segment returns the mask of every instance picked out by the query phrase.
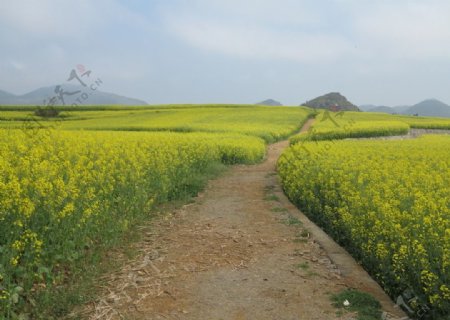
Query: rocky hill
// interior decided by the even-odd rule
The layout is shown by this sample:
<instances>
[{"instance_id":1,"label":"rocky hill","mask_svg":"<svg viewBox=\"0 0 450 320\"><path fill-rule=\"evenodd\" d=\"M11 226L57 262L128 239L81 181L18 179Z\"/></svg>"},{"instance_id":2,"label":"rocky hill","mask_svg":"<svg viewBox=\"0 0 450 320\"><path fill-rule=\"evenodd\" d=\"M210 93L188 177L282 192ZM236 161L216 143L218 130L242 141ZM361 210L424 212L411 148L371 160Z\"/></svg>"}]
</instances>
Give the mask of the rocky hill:
<instances>
[{"instance_id":1,"label":"rocky hill","mask_svg":"<svg viewBox=\"0 0 450 320\"><path fill-rule=\"evenodd\" d=\"M337 92L332 92L316 98L312 100L306 102L301 105L307 106L313 108L326 109L334 111L342 111L340 110L349 111L361 111L358 107L349 101L348 101L346 97Z\"/></svg>"}]
</instances>

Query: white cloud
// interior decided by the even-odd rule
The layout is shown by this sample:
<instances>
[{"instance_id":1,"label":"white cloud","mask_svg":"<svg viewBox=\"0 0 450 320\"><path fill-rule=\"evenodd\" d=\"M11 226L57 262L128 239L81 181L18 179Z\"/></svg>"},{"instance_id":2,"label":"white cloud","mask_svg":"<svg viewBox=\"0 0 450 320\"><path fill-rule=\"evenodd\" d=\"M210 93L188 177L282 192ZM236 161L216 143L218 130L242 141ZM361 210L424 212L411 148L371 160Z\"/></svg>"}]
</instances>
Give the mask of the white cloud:
<instances>
[{"instance_id":1,"label":"white cloud","mask_svg":"<svg viewBox=\"0 0 450 320\"><path fill-rule=\"evenodd\" d=\"M0 41L3 45L0 51L0 75L0 89L9 90L13 92L22 93L44 85L52 85L65 80L71 68L78 63L84 63L100 74L100 70L116 70L120 67L124 69L121 75L119 70L112 76L119 81L125 81L132 77L134 71L140 75L146 70L140 58L144 53L137 53L134 48L139 47L139 43L134 42L134 34L140 32L143 39L150 24L141 12L136 12L122 4L117 0L67 0L63 1L53 0L0 0ZM104 59L108 59L109 63L105 66Z\"/></svg>"},{"instance_id":2,"label":"white cloud","mask_svg":"<svg viewBox=\"0 0 450 320\"><path fill-rule=\"evenodd\" d=\"M447 78L450 71L450 1L446 0L216 0L162 0L140 1L110 0L0 0L0 41L3 45L0 51L0 89L22 92L44 85L50 85L66 79L68 70L78 63L85 64L105 80L105 88L110 85L121 91L127 87L130 92L151 91L167 103L172 99L202 101L206 91L208 100L218 96L227 101L236 97L245 97L251 101L265 92L286 92L278 99L298 102L299 88L304 99L326 90L348 91L366 101L395 98L401 103L399 96L433 96L436 91L448 97ZM246 86L245 94L238 92Z\"/></svg>"},{"instance_id":3,"label":"white cloud","mask_svg":"<svg viewBox=\"0 0 450 320\"><path fill-rule=\"evenodd\" d=\"M45 38L72 39L70 38L83 39L90 35L94 36L101 29L119 23L125 23L129 25L137 25L144 26L145 20L138 14L134 13L116 1L100 0L93 1L87 0L69 0L65 1L51 0L21 0L7 1L0 2L0 25L13 31L14 32L24 34L31 38Z\"/></svg>"},{"instance_id":4,"label":"white cloud","mask_svg":"<svg viewBox=\"0 0 450 320\"><path fill-rule=\"evenodd\" d=\"M178 20L172 21L171 28L180 38L192 45L210 51L242 57L257 59L282 59L286 60L307 62L312 61L332 61L347 53L350 49L349 43L344 39L338 36L323 34L311 34L303 32L278 32L261 27L253 26L233 26L225 25L211 21L194 21Z\"/></svg>"},{"instance_id":5,"label":"white cloud","mask_svg":"<svg viewBox=\"0 0 450 320\"><path fill-rule=\"evenodd\" d=\"M373 55L390 56L394 58L420 59L441 58L448 58L450 51L450 2L444 1L400 1L378 4L374 3L363 8L363 12L355 12L355 29L360 39Z\"/></svg>"},{"instance_id":6,"label":"white cloud","mask_svg":"<svg viewBox=\"0 0 450 320\"><path fill-rule=\"evenodd\" d=\"M172 6L164 13L167 25L173 34L183 41L193 46L207 51L240 57L255 59L273 59L302 62L308 62L321 61L332 62L352 52L352 45L346 38L327 29L329 21L320 16L317 11L312 11L310 5L306 5L307 1L299 2L288 0L282 2L270 0L266 1L249 0L244 2L235 0L225 1L215 1L195 0L191 6L184 6L175 10Z\"/></svg>"},{"instance_id":7,"label":"white cloud","mask_svg":"<svg viewBox=\"0 0 450 320\"><path fill-rule=\"evenodd\" d=\"M180 10L189 10L211 14L216 16L221 15L226 16L229 20L233 24L233 18L248 20L255 22L275 24L304 25L314 25L321 24L321 14L315 10L317 3L313 0L245 0L189 0L188 5L184 7L182 5Z\"/></svg>"},{"instance_id":8,"label":"white cloud","mask_svg":"<svg viewBox=\"0 0 450 320\"><path fill-rule=\"evenodd\" d=\"M25 70L23 69L27 69L26 68L25 64L19 61L13 60L10 61L10 66L12 66L15 70L20 71Z\"/></svg>"},{"instance_id":9,"label":"white cloud","mask_svg":"<svg viewBox=\"0 0 450 320\"><path fill-rule=\"evenodd\" d=\"M3 1L0 5L0 18L1 24L9 28L15 32L23 33L35 37L62 37L66 36L70 37L79 34L85 34L90 27L95 23L95 18L93 14L92 6L89 1L83 0L76 2L60 2L48 0L34 0L22 1Z\"/></svg>"},{"instance_id":10,"label":"white cloud","mask_svg":"<svg viewBox=\"0 0 450 320\"><path fill-rule=\"evenodd\" d=\"M253 58L278 59L303 62L333 62L344 58L365 61L378 60L376 61L405 59L426 60L432 58L446 58L450 53L450 2L442 0L421 1L417 0L382 1L346 0L310 1L300 1L286 0L282 1L268 0L263 1L251 0L246 1L234 0L192 0L189 5L169 6L165 13L167 23L171 31L178 37L190 45L207 51L242 57Z\"/></svg>"}]
</instances>

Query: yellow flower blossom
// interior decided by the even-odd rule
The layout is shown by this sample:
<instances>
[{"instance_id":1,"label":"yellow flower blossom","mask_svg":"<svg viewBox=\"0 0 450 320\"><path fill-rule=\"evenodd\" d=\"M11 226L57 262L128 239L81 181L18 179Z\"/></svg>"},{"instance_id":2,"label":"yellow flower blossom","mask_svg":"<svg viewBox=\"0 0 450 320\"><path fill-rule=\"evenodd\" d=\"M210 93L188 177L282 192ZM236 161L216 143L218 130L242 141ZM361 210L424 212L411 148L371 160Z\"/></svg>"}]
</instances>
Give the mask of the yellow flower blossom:
<instances>
[{"instance_id":1,"label":"yellow flower blossom","mask_svg":"<svg viewBox=\"0 0 450 320\"><path fill-rule=\"evenodd\" d=\"M278 161L278 169L287 194L293 202L299 203L304 212L321 225L337 240L347 245L352 252L356 252L368 271L372 273L388 292L395 292L402 288L411 288L427 303L436 308L450 305L450 293L448 287L450 265L450 136L424 136L418 139L399 141L377 141L373 140L351 141L336 141L332 144L325 142L309 142L294 145L285 151Z\"/></svg>"}]
</instances>

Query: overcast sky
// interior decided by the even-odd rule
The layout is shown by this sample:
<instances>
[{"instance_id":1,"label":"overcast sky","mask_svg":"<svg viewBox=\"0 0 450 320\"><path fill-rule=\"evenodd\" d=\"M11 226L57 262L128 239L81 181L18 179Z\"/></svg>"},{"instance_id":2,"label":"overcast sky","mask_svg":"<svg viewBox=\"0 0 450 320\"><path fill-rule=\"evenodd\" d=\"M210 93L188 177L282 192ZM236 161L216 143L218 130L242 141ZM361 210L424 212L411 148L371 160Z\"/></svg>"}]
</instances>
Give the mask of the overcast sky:
<instances>
[{"instance_id":1,"label":"overcast sky","mask_svg":"<svg viewBox=\"0 0 450 320\"><path fill-rule=\"evenodd\" d=\"M145 100L151 104L168 103L253 103L270 97L288 105L296 105L330 91L339 91L356 104L398 105L412 104L431 97L450 103L450 0L162 0L0 0L0 89L19 95L40 87L64 83L75 66L81 64L92 71L92 75L103 80L102 90Z\"/></svg>"}]
</instances>

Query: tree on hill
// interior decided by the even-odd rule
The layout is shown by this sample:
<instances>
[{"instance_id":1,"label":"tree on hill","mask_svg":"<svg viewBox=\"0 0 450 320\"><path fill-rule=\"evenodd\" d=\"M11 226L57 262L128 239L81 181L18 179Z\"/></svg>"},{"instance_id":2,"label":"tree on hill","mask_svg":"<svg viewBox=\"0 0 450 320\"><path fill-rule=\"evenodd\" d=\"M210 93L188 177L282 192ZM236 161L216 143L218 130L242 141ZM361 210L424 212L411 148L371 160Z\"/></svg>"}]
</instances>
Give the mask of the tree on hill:
<instances>
[{"instance_id":1,"label":"tree on hill","mask_svg":"<svg viewBox=\"0 0 450 320\"><path fill-rule=\"evenodd\" d=\"M337 92L332 92L316 98L312 100L306 102L302 105L313 108L326 109L333 111L360 111L360 109L355 105L348 101L346 97Z\"/></svg>"}]
</instances>

